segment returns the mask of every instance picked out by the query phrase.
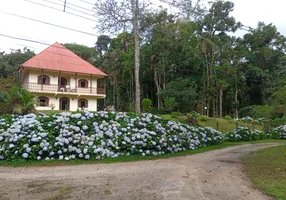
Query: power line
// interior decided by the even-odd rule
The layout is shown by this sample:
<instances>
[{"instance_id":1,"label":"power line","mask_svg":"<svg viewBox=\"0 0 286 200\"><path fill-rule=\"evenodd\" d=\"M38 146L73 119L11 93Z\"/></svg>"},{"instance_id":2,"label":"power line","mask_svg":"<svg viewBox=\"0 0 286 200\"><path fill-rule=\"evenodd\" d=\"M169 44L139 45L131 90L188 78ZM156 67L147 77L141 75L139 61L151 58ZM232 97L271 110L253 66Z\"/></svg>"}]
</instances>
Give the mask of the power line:
<instances>
[{"instance_id":1,"label":"power line","mask_svg":"<svg viewBox=\"0 0 286 200\"><path fill-rule=\"evenodd\" d=\"M97 36L97 35L90 33L75 29L71 29L73 28L66 27L59 25L54 24L47 22L42 21L31 18L26 17L19 15L15 14L2 11L0 11L2 13L9 14L7 15L15 16L21 18L26 19L37 22L52 26L60 28L65 29L72 31L77 32L84 34L93 36Z\"/></svg>"},{"instance_id":2,"label":"power line","mask_svg":"<svg viewBox=\"0 0 286 200\"><path fill-rule=\"evenodd\" d=\"M67 57L74 58L75 58L74 56L70 56L65 54L58 53L53 51L47 50L49 49L44 49L44 50L52 53L55 54ZM32 49L37 49L43 51L43 49L34 47L32 46L22 44L14 43L15 44L19 46L27 47L28 49L28 47ZM81 55L82 52L76 51L71 51L74 53L78 55L78 56ZM66 48L61 47L57 46L52 46L54 47L62 49L64 49ZM43 60L47 61L48 60L42 59L40 59L36 58L39 60ZM67 49L68 49L67 47L66 50Z\"/></svg>"},{"instance_id":3,"label":"power line","mask_svg":"<svg viewBox=\"0 0 286 200\"><path fill-rule=\"evenodd\" d=\"M82 13L89 16L95 17L95 16L85 12L72 8L68 6L65 6L65 8L68 8L77 12ZM62 6L64 6L62 4L47 0L41 0L55 5ZM67 10L63 11L66 12L66 11Z\"/></svg>"},{"instance_id":4,"label":"power line","mask_svg":"<svg viewBox=\"0 0 286 200\"><path fill-rule=\"evenodd\" d=\"M25 41L36 43L44 45L46 45L50 46L51 45L47 43L34 40L28 39L17 37L12 36L3 34L0 33L0 37L1 36L13 39Z\"/></svg>"},{"instance_id":5,"label":"power line","mask_svg":"<svg viewBox=\"0 0 286 200\"><path fill-rule=\"evenodd\" d=\"M93 12L91 9L85 8L71 3L67 2L69 5L79 8L85 10L92 12ZM57 0L60 2L64 3L64 1L62 0Z\"/></svg>"},{"instance_id":6,"label":"power line","mask_svg":"<svg viewBox=\"0 0 286 200\"><path fill-rule=\"evenodd\" d=\"M12 39L24 41L29 42L35 43L48 46L52 46L53 45L51 44L50 44L34 40L28 39L17 37L12 36L3 34L0 33L0 36L6 37ZM65 54L58 53L56 52L50 51L46 49L46 51L48 51L58 55L74 58L75 58L74 56L70 56ZM54 47L62 49L67 49L69 48L57 46L53 46ZM16 45L22 46L29 47L26 45L18 44ZM29 46L31 48L42 50L42 49ZM72 51L72 52L81 54L81 52L76 51Z\"/></svg>"},{"instance_id":7,"label":"power line","mask_svg":"<svg viewBox=\"0 0 286 200\"><path fill-rule=\"evenodd\" d=\"M78 0L80 1L90 5L94 6L95 4L88 2L84 0Z\"/></svg>"},{"instance_id":8,"label":"power line","mask_svg":"<svg viewBox=\"0 0 286 200\"><path fill-rule=\"evenodd\" d=\"M24 1L38 5L49 8L57 10L63 12L62 10L54 7L39 3L34 2L29 0L24 0ZM91 21L96 22L96 21L87 17L76 14L71 12L66 11L64 12L78 17L80 17Z\"/></svg>"}]
</instances>

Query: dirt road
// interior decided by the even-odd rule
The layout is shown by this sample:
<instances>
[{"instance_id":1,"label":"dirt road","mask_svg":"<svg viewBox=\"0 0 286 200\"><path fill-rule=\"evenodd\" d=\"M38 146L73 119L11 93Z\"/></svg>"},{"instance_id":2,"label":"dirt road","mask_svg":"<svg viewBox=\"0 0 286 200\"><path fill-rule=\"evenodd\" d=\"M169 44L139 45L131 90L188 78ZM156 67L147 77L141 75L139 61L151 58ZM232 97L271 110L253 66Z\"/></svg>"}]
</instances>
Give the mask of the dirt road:
<instances>
[{"instance_id":1,"label":"dirt road","mask_svg":"<svg viewBox=\"0 0 286 200\"><path fill-rule=\"evenodd\" d=\"M249 200L253 200L272 199L255 188L243 172L243 168L240 158L246 154L253 151L264 148L277 145L278 144L257 144L253 145L249 144L189 156L172 158L153 161L143 161L126 163L104 164L85 165L73 166L14 168L0 167L0 199L18 200L43 199L55 200L70 199L94 199L151 200L158 200L164 199L173 200L205 200L209 199L226 200L234 200L238 199Z\"/></svg>"}]
</instances>

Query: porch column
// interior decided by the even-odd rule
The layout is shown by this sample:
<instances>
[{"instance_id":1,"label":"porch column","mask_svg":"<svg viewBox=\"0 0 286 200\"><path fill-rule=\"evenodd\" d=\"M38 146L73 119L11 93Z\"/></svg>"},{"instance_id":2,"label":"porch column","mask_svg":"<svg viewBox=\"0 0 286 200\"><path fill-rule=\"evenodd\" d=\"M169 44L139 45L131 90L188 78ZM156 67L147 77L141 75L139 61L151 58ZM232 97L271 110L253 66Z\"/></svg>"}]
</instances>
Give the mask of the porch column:
<instances>
[{"instance_id":1,"label":"porch column","mask_svg":"<svg viewBox=\"0 0 286 200\"><path fill-rule=\"evenodd\" d=\"M41 91L43 91L43 70L42 68L41 75Z\"/></svg>"},{"instance_id":2,"label":"porch column","mask_svg":"<svg viewBox=\"0 0 286 200\"><path fill-rule=\"evenodd\" d=\"M108 78L104 77L104 89L103 94L106 94L106 79Z\"/></svg>"},{"instance_id":3,"label":"porch column","mask_svg":"<svg viewBox=\"0 0 286 200\"><path fill-rule=\"evenodd\" d=\"M90 94L92 94L92 73L90 76Z\"/></svg>"},{"instance_id":4,"label":"porch column","mask_svg":"<svg viewBox=\"0 0 286 200\"><path fill-rule=\"evenodd\" d=\"M77 93L77 73L75 73L75 93Z\"/></svg>"},{"instance_id":5,"label":"porch column","mask_svg":"<svg viewBox=\"0 0 286 200\"><path fill-rule=\"evenodd\" d=\"M59 71L58 82L58 86L57 91L59 91L61 87L61 71Z\"/></svg>"}]
</instances>

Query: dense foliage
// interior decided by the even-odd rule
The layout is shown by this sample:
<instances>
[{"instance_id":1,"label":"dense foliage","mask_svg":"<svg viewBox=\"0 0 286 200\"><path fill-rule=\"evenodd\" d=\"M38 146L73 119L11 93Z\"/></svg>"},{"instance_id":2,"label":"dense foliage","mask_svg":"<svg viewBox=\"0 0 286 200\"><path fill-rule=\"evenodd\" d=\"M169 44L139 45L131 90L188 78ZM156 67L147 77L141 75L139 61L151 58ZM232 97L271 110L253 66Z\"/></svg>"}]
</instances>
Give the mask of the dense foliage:
<instances>
[{"instance_id":1,"label":"dense foliage","mask_svg":"<svg viewBox=\"0 0 286 200\"><path fill-rule=\"evenodd\" d=\"M218 144L223 141L223 134L212 128L196 128L183 124L171 121L167 121L151 114L143 114L139 116L133 114L100 112L96 113L85 112L83 113L74 113L65 112L51 116L43 114L38 115L30 114L22 116L14 115L7 115L0 117L0 159L7 159L7 160L19 158L29 159L46 160L54 159L67 160L78 158L87 159L93 158L98 159L134 154L149 155L157 155L182 151L188 149L194 149L209 145Z\"/></svg>"},{"instance_id":2,"label":"dense foliage","mask_svg":"<svg viewBox=\"0 0 286 200\"><path fill-rule=\"evenodd\" d=\"M140 68L141 98L149 98L153 103L153 107L160 111L164 109L170 112L174 111L187 112L195 110L199 113L214 117L228 115L234 118L249 116L246 111L250 111L253 105L263 106L268 104L271 108L275 103L274 115L270 116L258 110L253 117L278 118L284 115L282 106L277 105L277 101L271 99L280 97L275 92L285 85L285 37L279 33L273 24L260 23L241 37L235 37L230 33L247 28L241 23L236 21L230 14L236 8L232 2L218 0L210 4L209 10L192 19L188 18L183 20L174 16L163 10L150 13L142 18L141 37L141 64ZM104 51L101 51L102 59L96 64L110 75L108 79L107 97L105 101L106 105L115 105L119 110L128 111L134 103L134 39L132 33L124 32L109 40L105 35L98 39L98 50L104 43ZM171 109L166 103L168 99L175 99L174 105Z\"/></svg>"},{"instance_id":3,"label":"dense foliage","mask_svg":"<svg viewBox=\"0 0 286 200\"><path fill-rule=\"evenodd\" d=\"M10 77L8 78L0 78L0 114L14 113L15 114L26 114L34 111L35 102L34 95L29 92L16 83L15 85L16 81L15 78Z\"/></svg>"}]
</instances>

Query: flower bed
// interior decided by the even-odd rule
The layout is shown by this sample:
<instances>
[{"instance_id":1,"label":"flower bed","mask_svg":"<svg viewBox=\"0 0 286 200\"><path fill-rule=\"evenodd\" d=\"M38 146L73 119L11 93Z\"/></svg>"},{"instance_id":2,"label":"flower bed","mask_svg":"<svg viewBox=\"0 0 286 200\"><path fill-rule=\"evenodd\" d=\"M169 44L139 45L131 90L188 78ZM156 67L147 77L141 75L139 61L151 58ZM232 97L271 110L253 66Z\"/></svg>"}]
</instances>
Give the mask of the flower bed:
<instances>
[{"instance_id":1,"label":"flower bed","mask_svg":"<svg viewBox=\"0 0 286 200\"><path fill-rule=\"evenodd\" d=\"M22 158L36 160L50 160L57 159L61 160L82 159L102 159L108 157L115 157L133 154L148 155L158 155L182 151L189 149L194 149L205 146L222 143L223 139L223 134L212 128L196 128L176 122L165 120L151 114L143 114L139 116L133 114L100 112L94 113L87 112L77 113L64 112L50 116L43 114L38 115L32 114L21 116L8 115L0 117L0 159L9 160Z\"/></svg>"},{"instance_id":2,"label":"flower bed","mask_svg":"<svg viewBox=\"0 0 286 200\"><path fill-rule=\"evenodd\" d=\"M283 126L280 126L276 128L273 129L273 133L272 134L280 136L280 139L286 139L286 125L281 125Z\"/></svg>"},{"instance_id":3,"label":"flower bed","mask_svg":"<svg viewBox=\"0 0 286 200\"><path fill-rule=\"evenodd\" d=\"M271 134L266 134L261 131L257 130L252 131L248 128L246 127L242 127L240 126L232 132L227 133L225 136L225 140L230 142L245 141L256 140L260 140L268 138L271 138Z\"/></svg>"}]
</instances>

